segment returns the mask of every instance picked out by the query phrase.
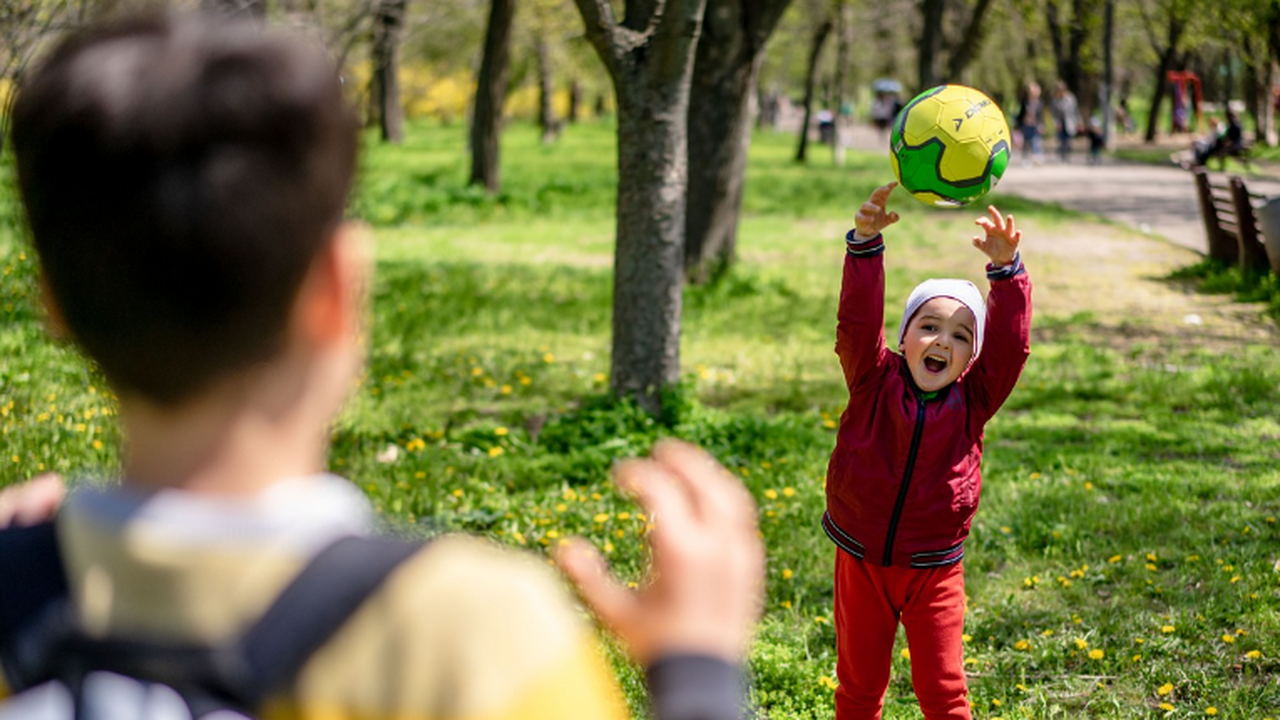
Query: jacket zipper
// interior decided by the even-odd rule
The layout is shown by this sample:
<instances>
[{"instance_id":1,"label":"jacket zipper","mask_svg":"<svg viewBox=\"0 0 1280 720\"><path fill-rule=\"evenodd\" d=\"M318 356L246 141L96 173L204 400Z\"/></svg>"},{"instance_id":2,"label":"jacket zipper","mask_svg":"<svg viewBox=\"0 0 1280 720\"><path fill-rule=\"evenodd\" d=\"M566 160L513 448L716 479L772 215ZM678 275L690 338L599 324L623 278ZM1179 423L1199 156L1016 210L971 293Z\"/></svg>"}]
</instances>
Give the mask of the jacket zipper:
<instances>
[{"instance_id":1,"label":"jacket zipper","mask_svg":"<svg viewBox=\"0 0 1280 720\"><path fill-rule=\"evenodd\" d=\"M882 565L887 567L891 565L892 552L898 524L905 504L922 434L924 427L926 408L925 402L918 392L914 392L917 405L917 411L914 431L904 472L899 491L891 518L886 539Z\"/></svg>"}]
</instances>

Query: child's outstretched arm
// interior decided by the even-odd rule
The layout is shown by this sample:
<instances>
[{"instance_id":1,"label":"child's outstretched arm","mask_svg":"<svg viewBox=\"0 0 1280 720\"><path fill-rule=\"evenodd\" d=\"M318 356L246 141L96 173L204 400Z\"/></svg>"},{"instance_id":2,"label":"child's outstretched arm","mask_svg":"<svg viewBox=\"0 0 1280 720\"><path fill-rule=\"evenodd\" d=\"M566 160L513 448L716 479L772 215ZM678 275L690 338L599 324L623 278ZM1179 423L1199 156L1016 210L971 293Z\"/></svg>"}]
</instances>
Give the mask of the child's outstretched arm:
<instances>
[{"instance_id":1,"label":"child's outstretched arm","mask_svg":"<svg viewBox=\"0 0 1280 720\"><path fill-rule=\"evenodd\" d=\"M855 215L853 228L846 236L847 249L838 312L837 334L835 350L840 359L849 391L853 393L861 380L890 354L885 345L884 334L884 306L883 229L899 220L898 213L887 210L887 202L897 183L892 182L874 190Z\"/></svg>"},{"instance_id":2,"label":"child's outstretched arm","mask_svg":"<svg viewBox=\"0 0 1280 720\"><path fill-rule=\"evenodd\" d=\"M1031 316L1031 284L1021 260L1019 249L1023 233L1017 229L1012 215L1004 216L993 206L988 206L989 215L976 219L974 223L984 229L984 235L973 237L973 245L989 258L987 273L990 284L983 351L971 372L970 390L979 421L984 422L995 413L1014 388L1029 354L1029 336Z\"/></svg>"}]
</instances>

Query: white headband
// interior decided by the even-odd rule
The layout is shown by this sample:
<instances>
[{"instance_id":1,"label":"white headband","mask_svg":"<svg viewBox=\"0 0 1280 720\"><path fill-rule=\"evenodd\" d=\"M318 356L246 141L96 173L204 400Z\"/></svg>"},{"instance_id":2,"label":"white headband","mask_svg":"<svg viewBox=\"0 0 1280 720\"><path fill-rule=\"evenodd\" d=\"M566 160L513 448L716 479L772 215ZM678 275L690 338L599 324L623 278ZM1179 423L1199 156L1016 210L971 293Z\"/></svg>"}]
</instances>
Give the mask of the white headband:
<instances>
[{"instance_id":1,"label":"white headband","mask_svg":"<svg viewBox=\"0 0 1280 720\"><path fill-rule=\"evenodd\" d=\"M963 304L973 313L976 324L973 353L966 368L976 361L983 346L986 310L984 298L978 288L972 283L966 280L954 279L929 279L918 285L909 296L903 314L898 335L898 346L902 345L908 323L923 304L936 297L949 297Z\"/></svg>"}]
</instances>

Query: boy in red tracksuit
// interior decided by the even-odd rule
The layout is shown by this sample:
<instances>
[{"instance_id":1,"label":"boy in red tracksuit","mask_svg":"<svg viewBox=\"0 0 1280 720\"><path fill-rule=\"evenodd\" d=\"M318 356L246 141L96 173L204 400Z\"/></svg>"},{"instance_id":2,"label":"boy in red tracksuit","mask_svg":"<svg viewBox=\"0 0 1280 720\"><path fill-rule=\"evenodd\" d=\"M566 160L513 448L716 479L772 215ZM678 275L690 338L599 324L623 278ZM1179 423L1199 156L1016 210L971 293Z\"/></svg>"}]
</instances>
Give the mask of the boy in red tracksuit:
<instances>
[{"instance_id":1,"label":"boy in red tracksuit","mask_svg":"<svg viewBox=\"0 0 1280 720\"><path fill-rule=\"evenodd\" d=\"M906 627L914 690L926 719L970 718L962 645L965 598L962 567L963 547L979 499L983 428L1011 392L1029 355L1030 283L1018 254L1021 233L993 207L975 222L986 232L972 243L989 258L990 293L985 303L974 284L961 280L928 280L913 291L903 316L896 353L887 347L884 332L883 229L899 219L885 207L896 182L876 189L855 217L855 229L849 232L839 305L836 348L850 393L827 474L827 508L822 527L838 548L835 565L835 625L837 637L837 720L879 719L888 683L892 649L899 621Z\"/></svg>"}]
</instances>

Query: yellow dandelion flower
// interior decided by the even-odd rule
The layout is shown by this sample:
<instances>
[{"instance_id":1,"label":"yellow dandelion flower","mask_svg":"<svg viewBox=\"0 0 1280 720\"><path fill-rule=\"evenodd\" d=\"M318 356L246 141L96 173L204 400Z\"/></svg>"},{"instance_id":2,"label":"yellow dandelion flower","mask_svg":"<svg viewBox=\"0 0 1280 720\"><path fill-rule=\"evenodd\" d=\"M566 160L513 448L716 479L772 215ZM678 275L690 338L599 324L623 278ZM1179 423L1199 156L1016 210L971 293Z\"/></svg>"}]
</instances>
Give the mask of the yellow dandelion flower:
<instances>
[{"instance_id":1,"label":"yellow dandelion flower","mask_svg":"<svg viewBox=\"0 0 1280 720\"><path fill-rule=\"evenodd\" d=\"M1134 663L1140 662L1142 658L1141 654L1135 654L1132 658L1132 662L1136 662Z\"/></svg>"},{"instance_id":2,"label":"yellow dandelion flower","mask_svg":"<svg viewBox=\"0 0 1280 720\"><path fill-rule=\"evenodd\" d=\"M836 427L836 421L828 419L824 420L822 424L824 428L832 429Z\"/></svg>"},{"instance_id":3,"label":"yellow dandelion flower","mask_svg":"<svg viewBox=\"0 0 1280 720\"><path fill-rule=\"evenodd\" d=\"M1086 481L1084 484L1084 488L1087 490L1093 490L1094 486L1092 482Z\"/></svg>"},{"instance_id":4,"label":"yellow dandelion flower","mask_svg":"<svg viewBox=\"0 0 1280 720\"><path fill-rule=\"evenodd\" d=\"M1082 638L1078 638L1074 639L1075 646L1079 649L1083 649L1087 648L1089 644L1088 641Z\"/></svg>"},{"instance_id":5,"label":"yellow dandelion flower","mask_svg":"<svg viewBox=\"0 0 1280 720\"><path fill-rule=\"evenodd\" d=\"M597 373L593 375L593 381L597 383L602 383L608 378L604 373Z\"/></svg>"},{"instance_id":6,"label":"yellow dandelion flower","mask_svg":"<svg viewBox=\"0 0 1280 720\"><path fill-rule=\"evenodd\" d=\"M1014 646L1015 650L1023 651L1027 651L1032 648L1032 644L1030 641L1023 639L1016 642Z\"/></svg>"},{"instance_id":7,"label":"yellow dandelion flower","mask_svg":"<svg viewBox=\"0 0 1280 720\"><path fill-rule=\"evenodd\" d=\"M1252 650L1245 654L1246 658L1252 660L1259 659L1261 656L1261 652L1258 650Z\"/></svg>"},{"instance_id":8,"label":"yellow dandelion flower","mask_svg":"<svg viewBox=\"0 0 1280 720\"><path fill-rule=\"evenodd\" d=\"M593 521L598 524L602 524L606 522L610 519L609 513L599 513L593 516Z\"/></svg>"},{"instance_id":9,"label":"yellow dandelion flower","mask_svg":"<svg viewBox=\"0 0 1280 720\"><path fill-rule=\"evenodd\" d=\"M556 512L562 513L567 510L567 505L564 503L557 503L554 508Z\"/></svg>"},{"instance_id":10,"label":"yellow dandelion flower","mask_svg":"<svg viewBox=\"0 0 1280 720\"><path fill-rule=\"evenodd\" d=\"M994 707L999 707L1002 705L1002 701L999 699L992 699L990 704Z\"/></svg>"},{"instance_id":11,"label":"yellow dandelion flower","mask_svg":"<svg viewBox=\"0 0 1280 720\"><path fill-rule=\"evenodd\" d=\"M507 436L509 433L508 427L500 426L494 429L494 434L500 437Z\"/></svg>"},{"instance_id":12,"label":"yellow dandelion flower","mask_svg":"<svg viewBox=\"0 0 1280 720\"><path fill-rule=\"evenodd\" d=\"M794 576L794 572L788 568L787 569L783 569L781 575L784 580L790 580Z\"/></svg>"},{"instance_id":13,"label":"yellow dandelion flower","mask_svg":"<svg viewBox=\"0 0 1280 720\"><path fill-rule=\"evenodd\" d=\"M548 352L543 355L542 359L544 363L550 364L555 362L555 358L553 354Z\"/></svg>"},{"instance_id":14,"label":"yellow dandelion flower","mask_svg":"<svg viewBox=\"0 0 1280 720\"><path fill-rule=\"evenodd\" d=\"M490 457L498 457L504 453L504 449L499 446L495 446L490 448L487 452Z\"/></svg>"},{"instance_id":15,"label":"yellow dandelion flower","mask_svg":"<svg viewBox=\"0 0 1280 720\"><path fill-rule=\"evenodd\" d=\"M546 537L554 539L559 537L559 533L556 529L547 530Z\"/></svg>"},{"instance_id":16,"label":"yellow dandelion flower","mask_svg":"<svg viewBox=\"0 0 1280 720\"><path fill-rule=\"evenodd\" d=\"M1146 642L1144 638L1134 638L1134 643L1138 644L1142 644Z\"/></svg>"},{"instance_id":17,"label":"yellow dandelion flower","mask_svg":"<svg viewBox=\"0 0 1280 720\"><path fill-rule=\"evenodd\" d=\"M1054 634L1054 630L1050 629L1042 630L1040 634L1043 637L1050 637Z\"/></svg>"},{"instance_id":18,"label":"yellow dandelion flower","mask_svg":"<svg viewBox=\"0 0 1280 720\"><path fill-rule=\"evenodd\" d=\"M999 528L1001 533L1006 534L1010 534L1012 530L1009 526L1002 526Z\"/></svg>"},{"instance_id":19,"label":"yellow dandelion flower","mask_svg":"<svg viewBox=\"0 0 1280 720\"><path fill-rule=\"evenodd\" d=\"M1232 584L1238 583L1241 579L1241 578L1242 577L1237 575L1232 577L1229 582Z\"/></svg>"},{"instance_id":20,"label":"yellow dandelion flower","mask_svg":"<svg viewBox=\"0 0 1280 720\"><path fill-rule=\"evenodd\" d=\"M1173 691L1174 687L1172 683L1167 683L1157 688L1156 692L1160 696L1167 696Z\"/></svg>"},{"instance_id":21,"label":"yellow dandelion flower","mask_svg":"<svg viewBox=\"0 0 1280 720\"><path fill-rule=\"evenodd\" d=\"M1205 708L1205 714L1208 715L1213 716L1218 714L1218 710L1214 706L1210 706Z\"/></svg>"},{"instance_id":22,"label":"yellow dandelion flower","mask_svg":"<svg viewBox=\"0 0 1280 720\"><path fill-rule=\"evenodd\" d=\"M1100 660L1104 658L1105 654L1103 650L1095 648L1089 651L1088 656L1091 659L1096 660Z\"/></svg>"},{"instance_id":23,"label":"yellow dandelion flower","mask_svg":"<svg viewBox=\"0 0 1280 720\"><path fill-rule=\"evenodd\" d=\"M528 386L532 384L532 378L526 375L527 376L521 376L519 380L520 384L524 386Z\"/></svg>"},{"instance_id":24,"label":"yellow dandelion flower","mask_svg":"<svg viewBox=\"0 0 1280 720\"><path fill-rule=\"evenodd\" d=\"M814 622L818 624L825 624L829 621L827 618L820 616L814 617Z\"/></svg>"},{"instance_id":25,"label":"yellow dandelion flower","mask_svg":"<svg viewBox=\"0 0 1280 720\"><path fill-rule=\"evenodd\" d=\"M1153 553L1147 553L1145 556L1146 560L1153 562L1158 562L1157 556Z\"/></svg>"},{"instance_id":26,"label":"yellow dandelion flower","mask_svg":"<svg viewBox=\"0 0 1280 720\"><path fill-rule=\"evenodd\" d=\"M1029 480L1039 480L1043 475L1039 472L1032 472L1029 476Z\"/></svg>"},{"instance_id":27,"label":"yellow dandelion flower","mask_svg":"<svg viewBox=\"0 0 1280 720\"><path fill-rule=\"evenodd\" d=\"M1225 643L1230 644L1235 642L1235 637L1230 634L1225 634L1221 636L1221 640Z\"/></svg>"},{"instance_id":28,"label":"yellow dandelion flower","mask_svg":"<svg viewBox=\"0 0 1280 720\"><path fill-rule=\"evenodd\" d=\"M972 667L978 665L978 660L974 658L966 658L964 661L964 665Z\"/></svg>"},{"instance_id":29,"label":"yellow dandelion flower","mask_svg":"<svg viewBox=\"0 0 1280 720\"><path fill-rule=\"evenodd\" d=\"M461 489L456 489L452 491L451 495L456 498L461 498L465 492Z\"/></svg>"},{"instance_id":30,"label":"yellow dandelion flower","mask_svg":"<svg viewBox=\"0 0 1280 720\"><path fill-rule=\"evenodd\" d=\"M473 367L471 371L472 375L477 377L483 374L484 370L480 367Z\"/></svg>"},{"instance_id":31,"label":"yellow dandelion flower","mask_svg":"<svg viewBox=\"0 0 1280 720\"><path fill-rule=\"evenodd\" d=\"M500 388L500 393L506 395L512 393L512 386L508 384L503 384Z\"/></svg>"},{"instance_id":32,"label":"yellow dandelion flower","mask_svg":"<svg viewBox=\"0 0 1280 720\"><path fill-rule=\"evenodd\" d=\"M1015 688L1021 691L1026 692L1028 691L1028 689L1025 685L1021 683L1017 683L1016 685L1015 683Z\"/></svg>"},{"instance_id":33,"label":"yellow dandelion flower","mask_svg":"<svg viewBox=\"0 0 1280 720\"><path fill-rule=\"evenodd\" d=\"M790 609L792 606L792 602L789 600L785 600L780 603L781 608Z\"/></svg>"},{"instance_id":34,"label":"yellow dandelion flower","mask_svg":"<svg viewBox=\"0 0 1280 720\"><path fill-rule=\"evenodd\" d=\"M603 547L604 553L612 553L615 549L614 545L610 542L606 541Z\"/></svg>"},{"instance_id":35,"label":"yellow dandelion flower","mask_svg":"<svg viewBox=\"0 0 1280 720\"><path fill-rule=\"evenodd\" d=\"M1159 708L1167 712L1174 710L1175 706L1170 703L1166 702L1159 703Z\"/></svg>"},{"instance_id":36,"label":"yellow dandelion flower","mask_svg":"<svg viewBox=\"0 0 1280 720\"><path fill-rule=\"evenodd\" d=\"M906 660L910 660L910 653L909 648L903 648L900 652L900 657Z\"/></svg>"},{"instance_id":37,"label":"yellow dandelion flower","mask_svg":"<svg viewBox=\"0 0 1280 720\"><path fill-rule=\"evenodd\" d=\"M1162 625L1160 629L1161 633L1166 634L1170 634L1176 631L1175 626L1166 624L1167 625Z\"/></svg>"},{"instance_id":38,"label":"yellow dandelion flower","mask_svg":"<svg viewBox=\"0 0 1280 720\"><path fill-rule=\"evenodd\" d=\"M625 512L619 512L616 516L618 520L623 521L629 520L631 517L631 513L623 511Z\"/></svg>"},{"instance_id":39,"label":"yellow dandelion flower","mask_svg":"<svg viewBox=\"0 0 1280 720\"><path fill-rule=\"evenodd\" d=\"M1122 556L1119 553L1108 558L1108 563L1112 563L1112 564L1120 562L1122 560Z\"/></svg>"},{"instance_id":40,"label":"yellow dandelion flower","mask_svg":"<svg viewBox=\"0 0 1280 720\"><path fill-rule=\"evenodd\" d=\"M104 446L100 440L95 439L92 443L92 447L96 450L102 450Z\"/></svg>"},{"instance_id":41,"label":"yellow dandelion flower","mask_svg":"<svg viewBox=\"0 0 1280 720\"><path fill-rule=\"evenodd\" d=\"M795 488L789 486L782 489L782 495L786 497L791 497L795 496L796 492Z\"/></svg>"},{"instance_id":42,"label":"yellow dandelion flower","mask_svg":"<svg viewBox=\"0 0 1280 720\"><path fill-rule=\"evenodd\" d=\"M1145 566L1148 571L1155 571L1157 570L1157 566L1153 563L1147 563Z\"/></svg>"},{"instance_id":43,"label":"yellow dandelion flower","mask_svg":"<svg viewBox=\"0 0 1280 720\"><path fill-rule=\"evenodd\" d=\"M772 489L767 489L763 492L765 497L770 500L774 500L778 498L778 494L776 490Z\"/></svg>"}]
</instances>

